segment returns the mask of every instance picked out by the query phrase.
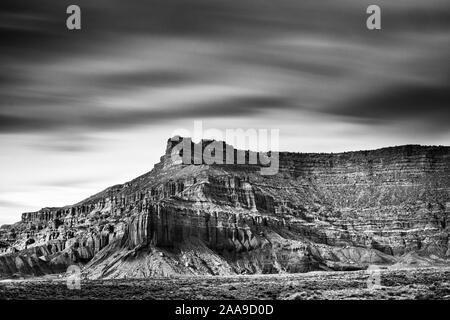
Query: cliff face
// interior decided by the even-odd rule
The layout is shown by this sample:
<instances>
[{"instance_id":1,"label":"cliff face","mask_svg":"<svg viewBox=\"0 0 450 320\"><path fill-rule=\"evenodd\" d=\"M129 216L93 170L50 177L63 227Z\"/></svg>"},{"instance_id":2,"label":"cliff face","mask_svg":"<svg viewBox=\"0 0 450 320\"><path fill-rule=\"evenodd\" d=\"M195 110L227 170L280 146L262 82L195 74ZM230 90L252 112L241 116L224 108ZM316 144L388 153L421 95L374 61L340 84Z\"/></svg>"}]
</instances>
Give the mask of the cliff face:
<instances>
[{"instance_id":1,"label":"cliff face","mask_svg":"<svg viewBox=\"0 0 450 320\"><path fill-rule=\"evenodd\" d=\"M24 213L20 223L0 229L4 254L0 256L0 274L4 276L15 274L37 274L59 272L72 263L82 264L87 275L92 278L145 277L154 275L301 272L313 270L363 270L370 264L391 264L414 263L410 256L422 256L421 261L448 264L449 260L450 165L450 147L403 146L367 151L327 154L279 153L279 172L275 175L260 175L261 165L173 164L170 156L178 142L169 140L166 153L152 171L127 183L111 187L75 205L62 208L44 208L37 212ZM211 142L202 141L202 150Z\"/></svg>"}]
</instances>

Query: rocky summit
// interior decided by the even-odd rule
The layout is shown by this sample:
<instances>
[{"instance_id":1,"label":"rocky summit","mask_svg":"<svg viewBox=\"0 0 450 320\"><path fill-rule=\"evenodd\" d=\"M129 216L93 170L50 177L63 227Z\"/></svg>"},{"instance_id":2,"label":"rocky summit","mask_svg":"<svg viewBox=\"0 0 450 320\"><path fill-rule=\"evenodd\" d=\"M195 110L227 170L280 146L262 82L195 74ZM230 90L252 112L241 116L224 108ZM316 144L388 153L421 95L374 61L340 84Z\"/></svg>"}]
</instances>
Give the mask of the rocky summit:
<instances>
[{"instance_id":1,"label":"rocky summit","mask_svg":"<svg viewBox=\"0 0 450 320\"><path fill-rule=\"evenodd\" d=\"M58 208L44 208L36 212L23 213L21 222L0 227L0 276L4 278L31 276L65 272L69 265L79 265L88 279L138 278L179 275L222 275L307 272L317 270L361 270L382 265L386 267L450 266L450 147L409 145L373 150L330 154L279 152L279 172L273 175L261 175L261 164L188 164L173 162L171 156L175 147L185 139L177 137L169 139L165 153L151 171L127 183L113 186L76 204ZM202 150L212 141L199 141ZM245 151L246 159L251 155L251 151Z\"/></svg>"}]
</instances>

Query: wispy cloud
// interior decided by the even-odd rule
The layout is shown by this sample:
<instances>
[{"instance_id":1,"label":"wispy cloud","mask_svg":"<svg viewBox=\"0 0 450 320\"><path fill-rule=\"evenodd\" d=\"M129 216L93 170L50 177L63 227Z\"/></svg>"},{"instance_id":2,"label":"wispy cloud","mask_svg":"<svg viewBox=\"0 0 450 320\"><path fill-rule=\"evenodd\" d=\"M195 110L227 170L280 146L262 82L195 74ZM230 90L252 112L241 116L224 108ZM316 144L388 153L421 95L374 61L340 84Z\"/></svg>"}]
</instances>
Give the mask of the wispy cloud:
<instances>
[{"instance_id":1,"label":"wispy cloud","mask_svg":"<svg viewBox=\"0 0 450 320\"><path fill-rule=\"evenodd\" d=\"M396 3L379 1L383 9L383 31L372 34L364 28L366 3L352 1L296 2L281 0L276 3L248 0L239 2L194 0L188 2L176 0L143 2L97 1L80 1L83 15L83 29L78 33L68 32L61 23L65 15L66 1L55 3L48 1L24 6L25 2L6 0L0 31L2 35L0 94L0 133L82 131L122 129L179 119L236 116L264 117L268 110L287 110L294 114L301 114L305 109L333 115L343 115L342 119L355 117L373 124L405 115L413 121L420 118L435 130L447 130L438 114L446 115L447 87L443 86L449 75L448 70L436 66L450 56L449 33L450 4L444 1ZM209 103L204 103L201 96L208 97L207 85L204 92L188 95L186 88L208 84L248 90L246 95L233 94L211 98ZM165 88L173 88L170 94L179 95L178 104L166 105L159 99ZM118 109L117 101L125 101Z\"/></svg>"},{"instance_id":2,"label":"wispy cloud","mask_svg":"<svg viewBox=\"0 0 450 320\"><path fill-rule=\"evenodd\" d=\"M12 208L20 206L23 206L24 204L19 202L13 201L4 200L0 199L0 207Z\"/></svg>"}]
</instances>

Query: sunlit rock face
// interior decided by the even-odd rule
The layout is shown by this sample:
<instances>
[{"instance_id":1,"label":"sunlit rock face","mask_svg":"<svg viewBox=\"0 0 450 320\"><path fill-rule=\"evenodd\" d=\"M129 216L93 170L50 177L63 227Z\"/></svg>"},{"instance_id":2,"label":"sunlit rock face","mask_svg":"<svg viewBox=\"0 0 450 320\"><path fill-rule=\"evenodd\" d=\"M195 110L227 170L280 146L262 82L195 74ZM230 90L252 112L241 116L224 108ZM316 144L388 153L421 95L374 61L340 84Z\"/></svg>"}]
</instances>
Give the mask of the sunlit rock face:
<instances>
[{"instance_id":1,"label":"sunlit rock face","mask_svg":"<svg viewBox=\"0 0 450 320\"><path fill-rule=\"evenodd\" d=\"M260 164L185 164L172 161L171 155L183 139L169 139L165 154L150 172L124 184L111 187L77 204L61 208L44 208L37 212L23 213L21 222L0 228L0 274L7 277L13 275L35 275L63 271L70 264L80 264L89 278L147 277L157 275L196 274L211 274L215 275L293 272L305 272L313 270L363 270L371 264L398 265L404 263L414 264L412 256L432 264L448 264L450 256L449 244L450 180L450 148L408 145L377 150L327 154L279 153L279 173L272 175L260 175ZM203 151L211 141L202 141L200 145Z\"/></svg>"}]
</instances>

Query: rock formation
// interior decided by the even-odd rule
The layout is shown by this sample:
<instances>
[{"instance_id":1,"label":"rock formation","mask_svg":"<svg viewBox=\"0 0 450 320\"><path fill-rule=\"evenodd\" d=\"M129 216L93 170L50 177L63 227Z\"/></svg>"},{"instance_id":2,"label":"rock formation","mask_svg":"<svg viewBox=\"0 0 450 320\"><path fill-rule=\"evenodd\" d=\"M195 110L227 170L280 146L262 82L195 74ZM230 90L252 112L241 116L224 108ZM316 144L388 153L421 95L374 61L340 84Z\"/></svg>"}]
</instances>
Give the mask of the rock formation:
<instances>
[{"instance_id":1,"label":"rock formation","mask_svg":"<svg viewBox=\"0 0 450 320\"><path fill-rule=\"evenodd\" d=\"M363 270L371 264L400 265L404 260L413 265L412 255L438 263L450 263L450 168L450 147L409 145L375 150L331 154L279 153L279 172L274 175L260 175L261 164L199 164L174 163L171 154L184 138L169 139L165 155L152 171L124 184L113 186L74 205L58 208L44 208L36 212L24 213L19 223L0 227L0 276L5 277L64 272L69 264L82 265L84 274L91 278L111 278L209 274L216 275L266 273L303 272L314 270ZM200 141L201 151L213 141ZM253 153L246 151L244 159L249 160ZM235 158L237 151L227 146Z\"/></svg>"}]
</instances>

